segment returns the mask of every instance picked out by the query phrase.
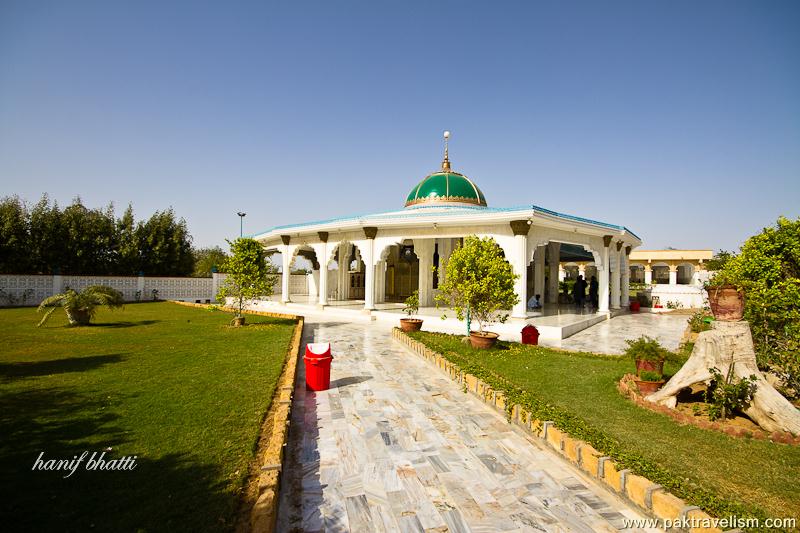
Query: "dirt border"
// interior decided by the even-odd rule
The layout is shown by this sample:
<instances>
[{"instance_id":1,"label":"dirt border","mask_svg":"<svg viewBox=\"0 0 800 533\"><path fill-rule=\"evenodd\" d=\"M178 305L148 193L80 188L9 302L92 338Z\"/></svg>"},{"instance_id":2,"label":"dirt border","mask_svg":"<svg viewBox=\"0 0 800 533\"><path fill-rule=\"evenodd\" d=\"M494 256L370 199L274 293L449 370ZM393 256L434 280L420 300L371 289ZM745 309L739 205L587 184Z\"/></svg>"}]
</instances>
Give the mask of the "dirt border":
<instances>
[{"instance_id":1,"label":"dirt border","mask_svg":"<svg viewBox=\"0 0 800 533\"><path fill-rule=\"evenodd\" d=\"M270 406L264 417L256 447L254 458L250 463L248 475L241 494L236 529L237 533L273 533L276 529L280 482L285 450L288 440L292 395L295 385L298 359L301 345L304 322L304 316L258 311L244 311L245 314L297 320L287 353L283 369L277 382ZM208 304L174 301L176 304L207 309L212 307Z\"/></svg>"},{"instance_id":2,"label":"dirt border","mask_svg":"<svg viewBox=\"0 0 800 533\"><path fill-rule=\"evenodd\" d=\"M644 409L669 416L678 423L684 425L692 425L701 429L717 431L734 438L749 438L761 440L769 440L775 443L798 446L800 442L800 436L796 437L790 433L777 431L770 433L761 429L752 430L723 425L722 423L703 420L663 405L658 405L646 400L639 392L635 384L635 375L628 373L618 382L617 387L620 394Z\"/></svg>"},{"instance_id":3,"label":"dirt border","mask_svg":"<svg viewBox=\"0 0 800 533\"><path fill-rule=\"evenodd\" d=\"M553 422L533 419L530 413L517 403L507 408L505 393L491 389L490 385L471 374L466 373L439 353L429 348L425 344L406 335L398 328L393 328L391 336L406 345L410 350L433 364L475 396L504 415L511 414L510 422L520 427L532 436L542 441L570 462L604 484L606 488L629 501L645 513L658 519L663 523L667 519L673 524L682 519L692 520L696 523L713 523L709 514L666 491L662 486L618 466L611 458L603 455L586 442L571 437L565 432L555 427ZM721 528L692 528L692 532L722 533Z\"/></svg>"}]
</instances>

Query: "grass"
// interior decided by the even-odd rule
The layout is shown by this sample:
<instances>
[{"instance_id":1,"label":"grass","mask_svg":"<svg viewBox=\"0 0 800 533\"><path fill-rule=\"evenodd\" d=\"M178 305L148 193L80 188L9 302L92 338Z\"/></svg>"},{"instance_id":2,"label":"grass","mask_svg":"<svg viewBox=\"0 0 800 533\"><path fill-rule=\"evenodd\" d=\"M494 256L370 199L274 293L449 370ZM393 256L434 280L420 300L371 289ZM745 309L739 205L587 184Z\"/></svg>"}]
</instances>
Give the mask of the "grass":
<instances>
[{"instance_id":1,"label":"grass","mask_svg":"<svg viewBox=\"0 0 800 533\"><path fill-rule=\"evenodd\" d=\"M461 343L459 336L421 332L410 334L467 371L505 380L527 398L536 398L561 413L568 424L572 416L576 427L591 428L584 435L602 435L601 440L607 449L601 450L653 480L653 472L647 471L646 463L655 464L659 479L654 480L692 503L719 511L734 509L768 517L800 517L800 448L756 440L736 439L720 433L678 424L669 417L640 408L620 395L616 388L617 381L627 372L633 371L633 363L626 358L577 353L503 342L495 350L476 350ZM667 362L665 373L674 373L683 362Z\"/></svg>"},{"instance_id":2,"label":"grass","mask_svg":"<svg viewBox=\"0 0 800 533\"><path fill-rule=\"evenodd\" d=\"M35 328L38 316L34 309L0 309L0 488L0 522L17 530L178 531L217 531L231 528L261 425L283 366L295 321L248 315L249 326L238 330L227 326L231 315L167 303L130 304L120 311L100 311L92 327L69 328L60 309L45 327ZM85 451L99 451L111 446L111 457L137 456L134 471L86 471L83 466L65 480L66 472L32 471L33 463L42 451L45 459L71 459Z\"/></svg>"}]
</instances>

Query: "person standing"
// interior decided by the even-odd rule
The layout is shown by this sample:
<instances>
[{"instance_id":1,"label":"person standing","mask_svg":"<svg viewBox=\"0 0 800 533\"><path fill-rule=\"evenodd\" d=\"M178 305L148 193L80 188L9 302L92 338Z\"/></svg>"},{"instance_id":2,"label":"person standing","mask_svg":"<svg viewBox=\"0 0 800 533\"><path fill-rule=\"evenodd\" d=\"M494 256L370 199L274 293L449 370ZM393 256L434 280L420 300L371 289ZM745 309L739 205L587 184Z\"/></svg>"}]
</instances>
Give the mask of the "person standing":
<instances>
[{"instance_id":1,"label":"person standing","mask_svg":"<svg viewBox=\"0 0 800 533\"><path fill-rule=\"evenodd\" d=\"M592 276L589 285L589 297L591 304L594 309L598 309L599 297L598 299L599 289L599 285L596 276Z\"/></svg>"},{"instance_id":2,"label":"person standing","mask_svg":"<svg viewBox=\"0 0 800 533\"><path fill-rule=\"evenodd\" d=\"M582 275L579 275L577 279L573 288L573 296L577 307L582 309L584 305L586 294L586 283Z\"/></svg>"}]
</instances>

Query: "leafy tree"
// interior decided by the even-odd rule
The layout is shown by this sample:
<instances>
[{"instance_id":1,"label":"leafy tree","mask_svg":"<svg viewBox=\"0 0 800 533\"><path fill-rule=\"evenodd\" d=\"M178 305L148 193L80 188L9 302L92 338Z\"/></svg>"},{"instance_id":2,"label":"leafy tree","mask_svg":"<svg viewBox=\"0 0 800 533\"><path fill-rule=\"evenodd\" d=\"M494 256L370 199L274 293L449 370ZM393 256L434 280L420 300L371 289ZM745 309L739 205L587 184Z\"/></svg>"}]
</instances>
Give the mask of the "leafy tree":
<instances>
[{"instance_id":1,"label":"leafy tree","mask_svg":"<svg viewBox=\"0 0 800 533\"><path fill-rule=\"evenodd\" d=\"M138 246L139 260L138 269L149 275L174 276L188 276L194 271L194 259L191 249L191 239L184 219L177 220L171 208L165 211L156 212L146 222L138 224L135 233L135 239Z\"/></svg>"},{"instance_id":2,"label":"leafy tree","mask_svg":"<svg viewBox=\"0 0 800 533\"><path fill-rule=\"evenodd\" d=\"M55 201L51 207L49 197L45 194L33 207L28 214L29 224L29 252L31 256L31 270L27 273L42 274L49 274L61 269L66 257L71 253L71 248L67 240L67 233L62 223L61 211Z\"/></svg>"},{"instance_id":3,"label":"leafy tree","mask_svg":"<svg viewBox=\"0 0 800 533\"><path fill-rule=\"evenodd\" d=\"M139 271L140 262L135 220L132 206L129 204L123 215L116 223L116 255L117 263L116 272L121 275L137 275Z\"/></svg>"},{"instance_id":4,"label":"leafy tree","mask_svg":"<svg viewBox=\"0 0 800 533\"><path fill-rule=\"evenodd\" d=\"M194 268L193 277L211 277L213 268L216 267L216 272L222 272L223 263L228 259L228 255L218 246L214 247L210 247L197 249L193 249L194 263Z\"/></svg>"},{"instance_id":5,"label":"leafy tree","mask_svg":"<svg viewBox=\"0 0 800 533\"><path fill-rule=\"evenodd\" d=\"M744 243L738 255L733 257L719 270L715 276L741 287L745 294L745 318L751 326L758 363L761 368L771 370L782 379L784 386L782 392L790 397L800 397L800 218L793 221L780 216L775 227L765 228L761 233L750 238Z\"/></svg>"},{"instance_id":6,"label":"leafy tree","mask_svg":"<svg viewBox=\"0 0 800 533\"><path fill-rule=\"evenodd\" d=\"M122 307L124 301L123 296L119 291L107 286L90 286L82 291L77 291L70 289L61 294L54 295L42 301L38 308L38 312L45 312L44 316L36 327L44 325L55 310L60 307L65 309L70 325L88 325L96 313L98 307L106 306L112 309Z\"/></svg>"},{"instance_id":7,"label":"leafy tree","mask_svg":"<svg viewBox=\"0 0 800 533\"><path fill-rule=\"evenodd\" d=\"M722 270L727 263L736 255L725 250L721 250L713 256L713 258L706 263L706 268L710 271L717 271Z\"/></svg>"},{"instance_id":8,"label":"leafy tree","mask_svg":"<svg viewBox=\"0 0 800 533\"><path fill-rule=\"evenodd\" d=\"M240 317L249 300L272 296L273 288L278 279L277 271L273 265L265 260L264 250L258 242L249 238L239 238L232 242L228 241L231 248L231 256L225 261L223 268L227 275L218 293L217 299L224 304L227 298L233 298L237 309L236 316Z\"/></svg>"},{"instance_id":9,"label":"leafy tree","mask_svg":"<svg viewBox=\"0 0 800 533\"><path fill-rule=\"evenodd\" d=\"M22 273L29 272L31 266L29 249L28 222L26 208L18 196L3 198L0 202L0 272L15 273Z\"/></svg>"},{"instance_id":10,"label":"leafy tree","mask_svg":"<svg viewBox=\"0 0 800 533\"><path fill-rule=\"evenodd\" d=\"M510 309L520 300L514 291L514 282L518 275L514 273L510 264L504 259L502 250L492 237L480 238L470 235L464 239L464 245L455 249L445 265L446 273L446 281L439 285L439 293L436 297L437 306L444 305L452 308L456 313L459 320L464 320L467 309L479 324L479 332L483 332L483 327L495 321L504 322L509 316L499 312Z\"/></svg>"}]
</instances>

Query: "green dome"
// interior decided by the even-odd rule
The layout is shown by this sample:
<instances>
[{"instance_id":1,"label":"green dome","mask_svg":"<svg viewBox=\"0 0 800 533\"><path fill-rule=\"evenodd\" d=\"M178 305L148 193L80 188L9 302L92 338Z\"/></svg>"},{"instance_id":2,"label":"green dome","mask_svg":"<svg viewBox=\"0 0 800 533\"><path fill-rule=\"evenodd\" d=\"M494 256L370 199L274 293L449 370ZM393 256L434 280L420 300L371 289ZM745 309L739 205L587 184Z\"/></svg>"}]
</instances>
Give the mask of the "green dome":
<instances>
[{"instance_id":1,"label":"green dome","mask_svg":"<svg viewBox=\"0 0 800 533\"><path fill-rule=\"evenodd\" d=\"M405 207L429 204L439 205L456 204L462 204L487 207L487 202L482 192L468 177L456 172L448 170L434 173L428 176L412 189L405 202Z\"/></svg>"}]
</instances>

